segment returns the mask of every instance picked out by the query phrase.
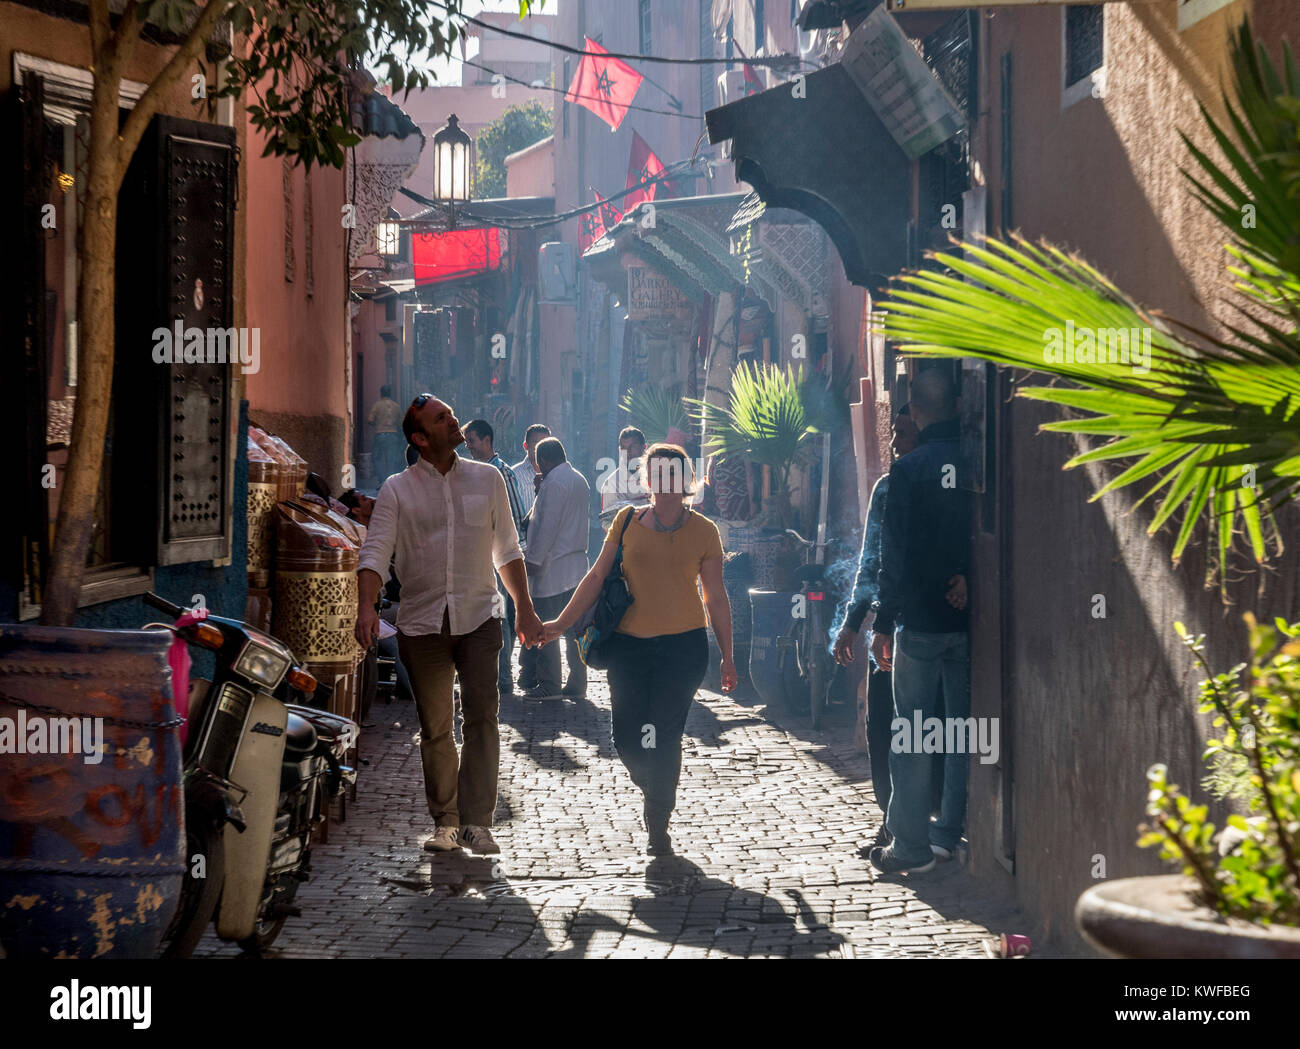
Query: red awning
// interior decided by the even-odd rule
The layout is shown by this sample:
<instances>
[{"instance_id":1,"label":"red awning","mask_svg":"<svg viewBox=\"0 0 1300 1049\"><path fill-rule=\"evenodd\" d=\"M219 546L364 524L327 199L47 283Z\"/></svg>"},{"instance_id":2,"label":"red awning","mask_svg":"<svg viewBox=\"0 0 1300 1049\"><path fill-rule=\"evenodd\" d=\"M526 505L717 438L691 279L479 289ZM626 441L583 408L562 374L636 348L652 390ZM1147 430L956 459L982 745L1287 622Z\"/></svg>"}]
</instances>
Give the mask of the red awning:
<instances>
[{"instance_id":1,"label":"red awning","mask_svg":"<svg viewBox=\"0 0 1300 1049\"><path fill-rule=\"evenodd\" d=\"M411 238L413 270L416 285L427 285L471 276L499 268L501 263L502 250L500 232L497 228L481 228L432 233L414 233Z\"/></svg>"}]
</instances>

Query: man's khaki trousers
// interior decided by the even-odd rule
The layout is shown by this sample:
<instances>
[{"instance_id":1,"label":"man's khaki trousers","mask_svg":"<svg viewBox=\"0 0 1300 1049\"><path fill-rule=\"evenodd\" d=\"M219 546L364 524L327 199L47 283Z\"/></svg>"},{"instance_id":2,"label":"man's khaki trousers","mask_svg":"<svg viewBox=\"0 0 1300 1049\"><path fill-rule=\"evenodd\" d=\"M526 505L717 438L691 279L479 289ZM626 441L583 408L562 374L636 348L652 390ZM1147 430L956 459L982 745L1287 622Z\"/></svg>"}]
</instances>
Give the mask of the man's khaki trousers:
<instances>
[{"instance_id":1,"label":"man's khaki trousers","mask_svg":"<svg viewBox=\"0 0 1300 1049\"><path fill-rule=\"evenodd\" d=\"M411 679L421 730L420 750L429 810L437 826L491 825L496 804L499 763L497 657L503 643L500 620L490 617L468 634L452 635L446 612L441 633L409 636L398 631L399 653ZM463 745L458 756L453 734L453 679L459 675L463 724Z\"/></svg>"}]
</instances>

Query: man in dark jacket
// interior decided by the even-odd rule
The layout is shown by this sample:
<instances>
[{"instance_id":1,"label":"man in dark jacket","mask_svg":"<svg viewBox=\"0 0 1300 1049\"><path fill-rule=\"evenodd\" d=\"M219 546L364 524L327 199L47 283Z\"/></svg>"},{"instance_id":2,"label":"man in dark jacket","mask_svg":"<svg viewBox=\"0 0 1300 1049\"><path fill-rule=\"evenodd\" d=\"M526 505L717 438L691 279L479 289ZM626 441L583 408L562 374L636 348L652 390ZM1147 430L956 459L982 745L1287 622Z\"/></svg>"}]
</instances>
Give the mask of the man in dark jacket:
<instances>
[{"instance_id":1,"label":"man in dark jacket","mask_svg":"<svg viewBox=\"0 0 1300 1049\"><path fill-rule=\"evenodd\" d=\"M892 670L895 729L890 756L892 794L886 820L893 842L870 850L871 863L884 873L929 871L937 859L951 859L964 832L968 755L964 747L948 747L949 740L961 741L956 734L944 731L944 788L940 818L929 824L931 757L915 729L929 718L968 719L970 714L969 667L969 615L966 605L966 579L969 573L971 508L961 456L954 388L944 368L921 371L912 383L910 413L919 431L919 447L892 464L885 507L878 600L872 654L881 669Z\"/></svg>"},{"instance_id":2,"label":"man in dark jacket","mask_svg":"<svg viewBox=\"0 0 1300 1049\"><path fill-rule=\"evenodd\" d=\"M866 617L877 601L884 519L890 477L887 472L879 478L871 492L859 562L859 569L851 601L834 646L834 659L843 666L855 661L853 649ZM866 729L874 792L883 816L887 812L891 793L889 764L891 728L894 717L891 674L877 665L872 665L869 670L866 718ZM894 461L910 453L917 447L918 435L908 405L904 404L895 417L892 428L891 454ZM887 845L891 839L883 822L872 845ZM866 859L870 850L863 849L861 855ZM941 787L942 769L936 778Z\"/></svg>"}]
</instances>

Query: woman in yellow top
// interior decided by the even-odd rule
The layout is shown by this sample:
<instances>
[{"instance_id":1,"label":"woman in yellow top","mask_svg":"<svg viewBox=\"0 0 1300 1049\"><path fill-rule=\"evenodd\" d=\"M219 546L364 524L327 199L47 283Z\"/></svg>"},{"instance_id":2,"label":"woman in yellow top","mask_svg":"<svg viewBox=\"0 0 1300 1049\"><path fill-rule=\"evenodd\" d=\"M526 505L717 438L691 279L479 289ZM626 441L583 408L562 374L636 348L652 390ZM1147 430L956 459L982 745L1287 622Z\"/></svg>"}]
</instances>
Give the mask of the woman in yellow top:
<instances>
[{"instance_id":1,"label":"woman in yellow top","mask_svg":"<svg viewBox=\"0 0 1300 1049\"><path fill-rule=\"evenodd\" d=\"M707 671L709 654L706 624L711 623L720 649L722 691L731 692L736 686L730 608L722 577L723 550L717 526L684 504L692 467L684 450L678 445L652 444L642 460L643 481L651 495L650 507L625 507L612 522L601 553L558 618L544 625L543 644L563 635L593 606L611 569L628 514L633 516L624 536L623 572L634 601L603 649L608 652L614 745L633 781L643 790L649 854L658 856L672 853L667 824L675 805L681 766L681 740L691 703Z\"/></svg>"}]
</instances>

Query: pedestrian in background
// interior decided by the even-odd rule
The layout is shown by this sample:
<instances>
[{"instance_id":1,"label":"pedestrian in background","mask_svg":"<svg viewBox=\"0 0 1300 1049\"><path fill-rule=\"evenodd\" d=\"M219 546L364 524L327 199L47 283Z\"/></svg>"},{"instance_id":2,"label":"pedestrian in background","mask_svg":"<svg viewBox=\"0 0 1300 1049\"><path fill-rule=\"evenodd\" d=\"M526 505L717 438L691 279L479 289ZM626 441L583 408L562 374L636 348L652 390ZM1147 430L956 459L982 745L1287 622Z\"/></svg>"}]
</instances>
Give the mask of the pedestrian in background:
<instances>
[{"instance_id":1,"label":"pedestrian in background","mask_svg":"<svg viewBox=\"0 0 1300 1049\"><path fill-rule=\"evenodd\" d=\"M650 508L626 507L613 520L596 565L589 571L558 618L544 624L543 644L571 629L596 601L623 539L623 572L634 601L613 634L601 647L607 655L614 745L634 783L643 791L649 854L656 856L672 854L668 825L675 806L681 767L681 740L692 701L708 669L709 649L706 626L711 624L721 652L722 691L731 692L738 681L733 661L730 605L722 579L723 549L716 525L684 504L694 478L689 458L679 445L652 444L643 460L644 479L651 496Z\"/></svg>"},{"instance_id":2,"label":"pedestrian in background","mask_svg":"<svg viewBox=\"0 0 1300 1049\"><path fill-rule=\"evenodd\" d=\"M392 398L392 391L390 385L383 385L380 390L381 396L370 408L368 419L374 430L372 445L372 458L379 485L391 474L402 471L402 452L404 441L399 429L402 412L400 407Z\"/></svg>"},{"instance_id":3,"label":"pedestrian in background","mask_svg":"<svg viewBox=\"0 0 1300 1049\"><path fill-rule=\"evenodd\" d=\"M537 443L552 434L545 424L535 423L526 428L523 445L524 459L510 467L519 479L519 490L524 513L523 526L520 532L520 542L523 549L527 549L527 533L531 520L530 512L534 504L540 478L536 465L535 450ZM536 667L539 650L535 648L523 648L520 653L520 667L518 688L521 693L534 688L538 685Z\"/></svg>"},{"instance_id":4,"label":"pedestrian in background","mask_svg":"<svg viewBox=\"0 0 1300 1049\"><path fill-rule=\"evenodd\" d=\"M649 494L642 483L641 461L645 453L646 443L644 433L636 427L627 426L619 434L619 458L617 468L601 480L599 488L601 501L600 508L603 513L623 503L648 504Z\"/></svg>"},{"instance_id":5,"label":"pedestrian in background","mask_svg":"<svg viewBox=\"0 0 1300 1049\"><path fill-rule=\"evenodd\" d=\"M535 452L538 442L552 435L550 429L545 424L535 423L526 428L523 446L524 458L511 466L519 480L519 488L522 495L525 516L530 511L535 499L536 490L535 479L539 472L536 461Z\"/></svg>"},{"instance_id":6,"label":"pedestrian in background","mask_svg":"<svg viewBox=\"0 0 1300 1049\"><path fill-rule=\"evenodd\" d=\"M504 481L493 467L459 458L454 451L464 438L450 406L426 393L414 400L402 423L409 443L420 451L419 461L381 487L359 558L357 641L367 649L378 635L377 595L393 559L403 587L397 625L399 651L409 673L421 727L420 748L428 807L436 828L424 847L430 851L449 851L462 846L482 855L501 851L489 831L496 805L500 751L498 718L497 659L501 641L494 568L515 600L520 643L538 643L542 625L534 611ZM453 679L460 677L463 747L458 755L453 733Z\"/></svg>"},{"instance_id":7,"label":"pedestrian in background","mask_svg":"<svg viewBox=\"0 0 1300 1049\"><path fill-rule=\"evenodd\" d=\"M562 612L590 567L587 558L590 527L590 485L568 461L563 443L553 436L538 442L535 453L542 480L531 514L530 537L525 556L530 591L541 619L553 619ZM564 634L569 678L561 687L560 645L557 640L539 647L536 659L538 685L524 694L525 698L538 699L570 698L576 701L585 698L587 681L586 668L579 655L577 640L571 631Z\"/></svg>"},{"instance_id":8,"label":"pedestrian in background","mask_svg":"<svg viewBox=\"0 0 1300 1049\"><path fill-rule=\"evenodd\" d=\"M520 491L518 476L515 472L494 449L494 430L485 419L473 419L462 428L466 445L473 459L493 465L503 477L509 498L511 515L518 534L523 535L523 520L526 512ZM503 646L499 658L498 691L505 695L512 694L514 689L511 663L514 645L515 611L513 600L499 579L497 585L505 605L505 615L502 619Z\"/></svg>"},{"instance_id":9,"label":"pedestrian in background","mask_svg":"<svg viewBox=\"0 0 1300 1049\"><path fill-rule=\"evenodd\" d=\"M954 384L942 368L919 371L911 386L910 413L918 431L918 447L892 464L885 508L873 656L882 669L892 670L894 715L909 725L930 718L968 719L970 712L969 663L969 615L966 606L966 579L969 574L971 510L962 461ZM920 873L932 869L936 859L951 859L963 835L967 800L968 756L963 748L944 755L944 785L939 821L930 822L932 755L920 752L919 740L912 740L909 747L890 746L891 793L887 817L892 843L870 849L870 863L884 873Z\"/></svg>"}]
</instances>

